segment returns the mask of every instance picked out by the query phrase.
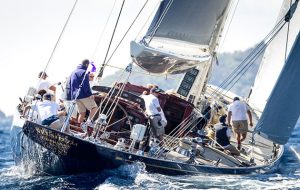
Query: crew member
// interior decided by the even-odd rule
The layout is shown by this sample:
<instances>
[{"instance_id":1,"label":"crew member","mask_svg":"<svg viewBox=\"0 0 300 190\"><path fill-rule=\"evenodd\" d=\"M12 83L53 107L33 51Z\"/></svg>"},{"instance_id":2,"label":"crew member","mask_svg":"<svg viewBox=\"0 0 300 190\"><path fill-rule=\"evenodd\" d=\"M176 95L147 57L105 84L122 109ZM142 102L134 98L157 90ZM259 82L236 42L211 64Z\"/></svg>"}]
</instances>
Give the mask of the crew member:
<instances>
[{"instance_id":1,"label":"crew member","mask_svg":"<svg viewBox=\"0 0 300 190\"><path fill-rule=\"evenodd\" d=\"M165 134L165 130L164 127L166 126L167 122L167 120L165 119L163 111L160 106L158 98L157 98L159 94L158 93L162 91L159 88L155 87L153 88L151 88L150 93L149 95L143 95L142 98L144 99L145 103L146 114L149 116L151 128L151 135L156 138L158 138L161 142L163 139L163 135ZM163 117L165 121L162 120Z\"/></svg>"},{"instance_id":2,"label":"crew member","mask_svg":"<svg viewBox=\"0 0 300 190\"><path fill-rule=\"evenodd\" d=\"M92 122L92 118L96 112L97 110L97 106L95 102L94 97L92 94L89 82L89 74L90 73L86 72L89 64L89 60L83 60L81 64L78 66L76 70L74 70L69 78L66 90L67 96L67 100L76 100L76 103L79 114L78 118L78 122L81 123L83 122L86 114L86 110L90 111L87 123L88 123Z\"/></svg>"},{"instance_id":3,"label":"crew member","mask_svg":"<svg viewBox=\"0 0 300 190\"><path fill-rule=\"evenodd\" d=\"M236 148L236 147L230 144L230 139L232 135L231 129L230 129L226 123L226 119L227 115L221 115L223 116L219 117L219 123L218 123L214 125L215 133L215 139L218 144L217 145L221 146L224 150L228 150L233 155L240 155L240 153Z\"/></svg>"},{"instance_id":4,"label":"crew member","mask_svg":"<svg viewBox=\"0 0 300 190\"><path fill-rule=\"evenodd\" d=\"M252 115L247 104L243 102L242 103L238 97L236 97L233 99L233 103L229 105L228 112L228 121L229 127L231 127L231 123L230 123L232 120L233 129L234 133L235 133L238 145L237 146L238 150L242 149L241 148L241 142L244 141L247 135L248 127L247 114L249 119L249 124L252 128L253 125L252 120Z\"/></svg>"}]
</instances>

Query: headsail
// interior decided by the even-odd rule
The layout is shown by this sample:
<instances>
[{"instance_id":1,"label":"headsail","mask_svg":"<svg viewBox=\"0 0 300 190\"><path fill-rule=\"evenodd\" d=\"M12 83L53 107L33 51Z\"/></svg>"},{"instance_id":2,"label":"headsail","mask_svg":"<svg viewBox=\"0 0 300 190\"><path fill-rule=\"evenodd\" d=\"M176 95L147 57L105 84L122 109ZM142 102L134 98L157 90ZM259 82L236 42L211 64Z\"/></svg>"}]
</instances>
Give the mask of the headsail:
<instances>
[{"instance_id":1,"label":"headsail","mask_svg":"<svg viewBox=\"0 0 300 190\"><path fill-rule=\"evenodd\" d=\"M163 0L149 28L147 33L141 42L131 42L131 54L136 64L148 71L154 73L180 73L192 68L202 63L210 62L211 59L219 38L219 34L223 27L225 19L228 13L230 0L174 0Z\"/></svg>"},{"instance_id":2,"label":"headsail","mask_svg":"<svg viewBox=\"0 0 300 190\"><path fill-rule=\"evenodd\" d=\"M255 80L254 86L253 86L251 95L249 99L249 104L254 108L260 112L263 111L267 101L283 66L285 62L285 52L286 48L285 44L287 39L287 31L288 33L288 39L287 50L286 54L288 55L300 29L300 9L297 8L292 19L290 21L289 28L287 24L281 30L269 45L266 50L260 67ZM281 10L279 14L278 21L283 18L290 8L291 4L291 0L285 0L282 5ZM293 3L296 0L292 0Z\"/></svg>"},{"instance_id":3,"label":"headsail","mask_svg":"<svg viewBox=\"0 0 300 190\"><path fill-rule=\"evenodd\" d=\"M298 36L291 51L286 63L285 64L276 84L270 96L263 113L255 129L262 134L267 136L267 138L278 144L285 144L288 140L300 115L300 79L299 81L300 66L299 62L300 58L300 37L299 33Z\"/></svg>"}]
</instances>

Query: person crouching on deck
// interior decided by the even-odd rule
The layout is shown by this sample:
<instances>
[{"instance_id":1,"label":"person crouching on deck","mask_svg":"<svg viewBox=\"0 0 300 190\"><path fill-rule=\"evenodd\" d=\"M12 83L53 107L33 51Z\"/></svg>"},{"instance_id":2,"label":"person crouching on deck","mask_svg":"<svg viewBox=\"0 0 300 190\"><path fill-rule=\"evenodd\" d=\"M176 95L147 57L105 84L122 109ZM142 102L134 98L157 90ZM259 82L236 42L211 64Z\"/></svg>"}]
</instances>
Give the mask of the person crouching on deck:
<instances>
[{"instance_id":1,"label":"person crouching on deck","mask_svg":"<svg viewBox=\"0 0 300 190\"><path fill-rule=\"evenodd\" d=\"M218 144L216 144L220 146L225 150L229 150L232 155L236 155L239 156L240 154L236 147L230 144L230 137L232 136L232 132L231 130L226 123L226 119L227 115L223 115L219 117L219 122L221 122L214 125L215 133L215 139Z\"/></svg>"},{"instance_id":2,"label":"person crouching on deck","mask_svg":"<svg viewBox=\"0 0 300 190\"><path fill-rule=\"evenodd\" d=\"M86 110L90 111L88 120L87 121L87 125L92 122L92 119L97 110L97 106L95 102L94 97L92 94L89 82L89 74L90 73L86 72L89 64L89 60L83 60L81 64L78 66L76 70L74 70L69 78L68 82L69 90L67 88L67 100L76 100L76 104L78 109L79 114L78 119L78 123L82 123L84 120L86 114Z\"/></svg>"}]
</instances>

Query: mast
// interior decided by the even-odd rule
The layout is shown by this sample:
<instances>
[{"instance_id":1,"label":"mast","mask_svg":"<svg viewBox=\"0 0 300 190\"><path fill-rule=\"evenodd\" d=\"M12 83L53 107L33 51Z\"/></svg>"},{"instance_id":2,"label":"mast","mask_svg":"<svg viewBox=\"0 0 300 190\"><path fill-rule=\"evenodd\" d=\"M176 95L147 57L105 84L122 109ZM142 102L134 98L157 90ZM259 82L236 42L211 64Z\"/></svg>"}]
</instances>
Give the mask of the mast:
<instances>
[{"instance_id":1,"label":"mast","mask_svg":"<svg viewBox=\"0 0 300 190\"><path fill-rule=\"evenodd\" d=\"M216 23L216 27L213 33L214 33L210 42L209 47L209 51L211 55L211 59L210 59L203 64L199 65L187 72L185 74L182 79L180 84L177 89L177 93L185 97L186 100L192 103L197 107L200 102L201 95L206 89L206 85L211 73L214 56L216 56L216 51L219 45L219 42L222 36L223 30L229 11L230 3L232 3L233 2L228 2L227 6L220 17L219 21Z\"/></svg>"}]
</instances>

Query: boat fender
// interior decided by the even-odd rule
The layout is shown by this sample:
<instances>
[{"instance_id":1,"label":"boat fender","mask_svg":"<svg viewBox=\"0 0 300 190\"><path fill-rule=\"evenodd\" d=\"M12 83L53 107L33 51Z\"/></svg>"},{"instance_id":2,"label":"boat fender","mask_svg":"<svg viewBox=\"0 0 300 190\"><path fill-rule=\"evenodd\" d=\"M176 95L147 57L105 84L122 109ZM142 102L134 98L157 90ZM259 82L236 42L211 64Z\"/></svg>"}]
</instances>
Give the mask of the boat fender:
<instances>
[{"instance_id":1,"label":"boat fender","mask_svg":"<svg viewBox=\"0 0 300 190\"><path fill-rule=\"evenodd\" d=\"M109 132L105 132L101 134L100 138L103 139L108 139L110 137L110 133ZM125 143L125 140L124 141Z\"/></svg>"},{"instance_id":2,"label":"boat fender","mask_svg":"<svg viewBox=\"0 0 300 190\"><path fill-rule=\"evenodd\" d=\"M145 132L147 128L145 125L140 124L137 124L133 125L133 129L132 127L130 138L134 141L142 141L144 137L145 133Z\"/></svg>"},{"instance_id":3,"label":"boat fender","mask_svg":"<svg viewBox=\"0 0 300 190\"><path fill-rule=\"evenodd\" d=\"M114 147L116 149L121 150L125 150L125 139L123 138L119 138L118 141Z\"/></svg>"},{"instance_id":4,"label":"boat fender","mask_svg":"<svg viewBox=\"0 0 300 190\"><path fill-rule=\"evenodd\" d=\"M102 125L106 125L107 124L106 119L107 121L107 116L104 114L99 114L99 116L96 121L97 124Z\"/></svg>"}]
</instances>

